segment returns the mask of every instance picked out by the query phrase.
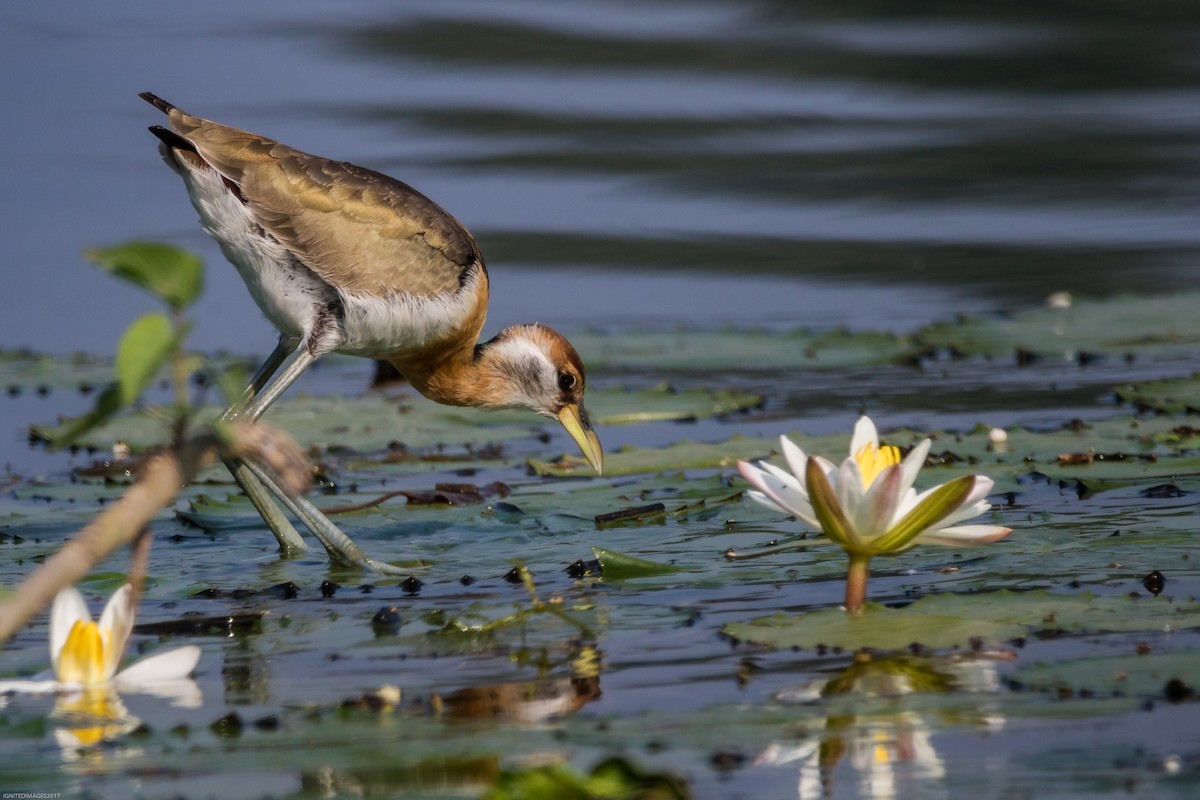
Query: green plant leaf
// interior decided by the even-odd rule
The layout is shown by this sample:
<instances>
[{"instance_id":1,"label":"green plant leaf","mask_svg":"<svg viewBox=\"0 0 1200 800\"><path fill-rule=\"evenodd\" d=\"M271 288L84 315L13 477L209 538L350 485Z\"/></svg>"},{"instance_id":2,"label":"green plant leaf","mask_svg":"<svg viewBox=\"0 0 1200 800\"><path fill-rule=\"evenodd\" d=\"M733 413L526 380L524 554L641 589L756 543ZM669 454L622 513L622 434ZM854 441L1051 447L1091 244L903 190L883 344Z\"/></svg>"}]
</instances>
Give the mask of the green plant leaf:
<instances>
[{"instance_id":1,"label":"green plant leaf","mask_svg":"<svg viewBox=\"0 0 1200 800\"><path fill-rule=\"evenodd\" d=\"M187 251L165 244L149 242L133 242L113 247L88 250L87 257L104 269L123 279L160 297L173 309L180 310L189 306L197 299L203 289L203 265L199 257Z\"/></svg>"},{"instance_id":2,"label":"green plant leaf","mask_svg":"<svg viewBox=\"0 0 1200 800\"><path fill-rule=\"evenodd\" d=\"M114 364L121 404L125 406L133 404L155 377L177 346L180 338L173 330L170 321L162 313L151 313L138 318L128 327L118 345Z\"/></svg>"},{"instance_id":3,"label":"green plant leaf","mask_svg":"<svg viewBox=\"0 0 1200 800\"><path fill-rule=\"evenodd\" d=\"M59 426L31 426L30 435L44 440L54 447L62 447L76 443L87 434L102 425L123 407L121 393L117 385L113 383L108 385L98 396L92 410L83 416L70 420Z\"/></svg>"},{"instance_id":4,"label":"green plant leaf","mask_svg":"<svg viewBox=\"0 0 1200 800\"><path fill-rule=\"evenodd\" d=\"M604 578L610 580L620 580L669 574L681 571L681 567L644 560L613 551L593 547L593 551L600 564Z\"/></svg>"}]
</instances>

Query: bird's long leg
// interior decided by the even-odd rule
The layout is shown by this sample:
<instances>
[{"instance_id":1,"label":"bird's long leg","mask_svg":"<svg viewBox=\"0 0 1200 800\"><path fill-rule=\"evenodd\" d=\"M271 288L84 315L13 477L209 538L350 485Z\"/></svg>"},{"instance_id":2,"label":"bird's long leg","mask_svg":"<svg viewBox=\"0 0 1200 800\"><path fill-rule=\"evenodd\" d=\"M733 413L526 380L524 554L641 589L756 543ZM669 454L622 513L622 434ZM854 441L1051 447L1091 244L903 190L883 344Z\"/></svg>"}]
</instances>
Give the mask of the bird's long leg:
<instances>
[{"instance_id":1,"label":"bird's long leg","mask_svg":"<svg viewBox=\"0 0 1200 800\"><path fill-rule=\"evenodd\" d=\"M221 420L231 420L236 418L255 398L261 390L274 375L287 358L296 349L297 341L285 336L281 336L272 352L260 366L251 379L249 384L240 397L232 403L222 415Z\"/></svg>"},{"instance_id":2,"label":"bird's long leg","mask_svg":"<svg viewBox=\"0 0 1200 800\"><path fill-rule=\"evenodd\" d=\"M322 512L304 497L289 495L281 489L270 474L257 464L248 463L244 465L259 482L277 496L279 501L303 522L322 543L333 562L354 565L380 573L397 575L406 574L406 570L369 557L352 539L343 532Z\"/></svg>"},{"instance_id":3,"label":"bird's long leg","mask_svg":"<svg viewBox=\"0 0 1200 800\"><path fill-rule=\"evenodd\" d=\"M247 496L279 543L281 552L287 553L302 552L308 549L301 536L281 508L272 500L271 493L278 495L278 491L269 491L244 462L226 458L224 462L238 485ZM241 397L232 404L221 417L225 420L236 418L271 378L294 348L294 344L285 337L281 337L275 348L259 368Z\"/></svg>"},{"instance_id":4,"label":"bird's long leg","mask_svg":"<svg viewBox=\"0 0 1200 800\"><path fill-rule=\"evenodd\" d=\"M291 496L280 487L271 475L258 465L232 459L228 464L239 484L248 495L284 548L289 546L272 523L272 517L284 517L280 510L266 493L272 494L308 528L321 542L332 560L338 563L355 565L386 574L403 574L403 570L368 557L357 544L333 523L314 505L305 498ZM267 385L238 416L246 421L255 422L318 357L302 345L296 349L295 357L282 373ZM283 339L256 377L262 375L281 349L286 349L288 345ZM254 500L257 496L270 508L266 511ZM289 522L288 527L298 540L299 536ZM269 379L269 375L261 380L264 384ZM275 361L276 369L283 359Z\"/></svg>"}]
</instances>

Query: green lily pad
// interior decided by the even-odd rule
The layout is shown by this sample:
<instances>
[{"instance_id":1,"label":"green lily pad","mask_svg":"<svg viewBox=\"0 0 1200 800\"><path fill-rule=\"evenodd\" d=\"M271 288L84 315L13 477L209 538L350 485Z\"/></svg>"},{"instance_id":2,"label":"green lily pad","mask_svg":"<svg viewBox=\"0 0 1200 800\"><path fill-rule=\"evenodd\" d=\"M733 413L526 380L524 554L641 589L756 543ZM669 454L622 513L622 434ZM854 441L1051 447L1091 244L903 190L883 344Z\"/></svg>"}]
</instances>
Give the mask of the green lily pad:
<instances>
[{"instance_id":1,"label":"green lily pad","mask_svg":"<svg viewBox=\"0 0 1200 800\"><path fill-rule=\"evenodd\" d=\"M1121 401L1129 403L1142 410L1160 414L1200 414L1200 372L1185 378L1176 378L1117 387L1116 394ZM1193 439L1200 435L1200 431L1189 425L1178 425L1174 427L1182 437Z\"/></svg>"},{"instance_id":2,"label":"green lily pad","mask_svg":"<svg viewBox=\"0 0 1200 800\"><path fill-rule=\"evenodd\" d=\"M910 351L912 343L908 338L884 333L852 333L844 331L817 333L802 330L783 333L762 331L723 331L634 332L611 334L585 333L573 335L572 341L590 369L607 370L634 368L651 368L657 370L694 371L829 369L892 363Z\"/></svg>"},{"instance_id":3,"label":"green lily pad","mask_svg":"<svg viewBox=\"0 0 1200 800\"><path fill-rule=\"evenodd\" d=\"M112 358L80 353L64 356L56 356L24 350L0 351L0 384L14 393L23 389L67 389L90 391L113 380Z\"/></svg>"},{"instance_id":4,"label":"green lily pad","mask_svg":"<svg viewBox=\"0 0 1200 800\"><path fill-rule=\"evenodd\" d=\"M589 392L587 402L594 421L602 425L623 425L662 421L687 421L701 419L754 409L762 406L764 399L762 395L733 389L677 391L666 385L643 390L607 389Z\"/></svg>"},{"instance_id":5,"label":"green lily pad","mask_svg":"<svg viewBox=\"0 0 1200 800\"><path fill-rule=\"evenodd\" d=\"M1027 633L1021 624L979 621L953 615L921 613L910 608L897 610L869 603L862 614L848 614L842 609L825 609L796 616L777 614L743 623L731 623L722 628L722 633L737 640L783 649L791 648L812 649L822 645L832 648L854 649L865 648L887 651L900 651L918 642L921 646L938 649L966 646L974 639L989 642L1003 642Z\"/></svg>"},{"instance_id":6,"label":"green lily pad","mask_svg":"<svg viewBox=\"0 0 1200 800\"><path fill-rule=\"evenodd\" d=\"M939 323L921 330L916 338L925 346L952 349L960 353L998 358L1010 357L1020 351L1045 357L1074 359L1085 353L1119 355L1136 352L1150 357L1185 351L1200 341L1200 320L1194 312L1200 299L1195 293L1182 292L1168 296L1142 297L1118 297L1101 300L1076 300L1069 308L1047 308L1024 311L1008 316Z\"/></svg>"},{"instance_id":7,"label":"green lily pad","mask_svg":"<svg viewBox=\"0 0 1200 800\"><path fill-rule=\"evenodd\" d=\"M605 454L604 472L605 476L705 468L734 467L738 459L760 459L771 455L778 446L777 442L736 436L719 443L681 442L662 448L627 447L617 451ZM537 474L560 477L587 473L590 468L585 459L570 454L566 454L555 462L529 459L529 465Z\"/></svg>"},{"instance_id":8,"label":"green lily pad","mask_svg":"<svg viewBox=\"0 0 1200 800\"><path fill-rule=\"evenodd\" d=\"M722 632L734 638L778 648L828 646L850 649L864 647L883 650L900 650L915 642L934 649L968 646L973 639L996 642L1042 631L1073 633L1179 629L1200 626L1200 604L1195 601L1172 602L1167 598L1094 597L1089 594L1068 596L1054 595L1044 591L1018 592L1002 591L971 595L944 594L927 597L899 610L872 605L862 614L848 614L840 609L826 609L796 616L778 614L749 622L726 625Z\"/></svg>"},{"instance_id":9,"label":"green lily pad","mask_svg":"<svg viewBox=\"0 0 1200 800\"><path fill-rule=\"evenodd\" d=\"M1127 655L1079 658L1051 664L1038 664L1020 669L1011 676L1012 683L1033 690L1090 694L1096 696L1115 694L1138 696L1161 696L1167 683L1175 679L1190 687L1200 673L1200 650L1185 650L1180 652L1137 654L1132 652Z\"/></svg>"}]
</instances>

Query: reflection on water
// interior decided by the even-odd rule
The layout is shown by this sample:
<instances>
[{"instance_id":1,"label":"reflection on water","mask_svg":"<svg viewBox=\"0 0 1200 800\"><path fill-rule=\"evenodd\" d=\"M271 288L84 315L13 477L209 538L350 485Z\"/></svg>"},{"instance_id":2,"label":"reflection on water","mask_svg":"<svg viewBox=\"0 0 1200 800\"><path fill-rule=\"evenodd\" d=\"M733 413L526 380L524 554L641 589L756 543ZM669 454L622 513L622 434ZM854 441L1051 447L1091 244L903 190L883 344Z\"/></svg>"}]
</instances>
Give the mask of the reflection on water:
<instances>
[{"instance_id":1,"label":"reflection on water","mask_svg":"<svg viewBox=\"0 0 1200 800\"><path fill-rule=\"evenodd\" d=\"M820 680L779 693L777 701L819 703L824 711L823 729L817 735L798 744L772 743L759 754L756 765L799 764L798 793L800 800L841 796L889 800L899 797L949 798L946 767L934 744L933 737L941 726L967 726L990 732L1003 729L1004 717L988 712L986 701L965 711L958 709L923 709L919 702L907 703L902 699L914 695L932 695L959 692L996 693L1000 688L994 662L985 657L953 661L896 656L877 659L860 652L854 663L832 679Z\"/></svg>"},{"instance_id":2,"label":"reflection on water","mask_svg":"<svg viewBox=\"0 0 1200 800\"><path fill-rule=\"evenodd\" d=\"M64 761L71 762L82 760L92 747L102 742L113 741L135 729L139 723L138 718L129 714L117 693L110 689L100 688L65 695L59 698L51 715L56 724L54 731L55 739L61 748Z\"/></svg>"}]
</instances>

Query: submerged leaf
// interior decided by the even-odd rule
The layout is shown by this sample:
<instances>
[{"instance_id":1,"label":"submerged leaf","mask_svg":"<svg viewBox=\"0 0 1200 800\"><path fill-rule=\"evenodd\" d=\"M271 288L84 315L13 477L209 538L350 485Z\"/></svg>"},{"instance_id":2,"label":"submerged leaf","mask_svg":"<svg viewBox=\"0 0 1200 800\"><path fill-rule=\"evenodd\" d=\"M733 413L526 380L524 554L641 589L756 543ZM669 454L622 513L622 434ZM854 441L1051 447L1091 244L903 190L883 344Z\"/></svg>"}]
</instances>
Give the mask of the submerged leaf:
<instances>
[{"instance_id":1,"label":"submerged leaf","mask_svg":"<svg viewBox=\"0 0 1200 800\"><path fill-rule=\"evenodd\" d=\"M603 578L611 580L620 580L643 577L649 577L674 573L681 571L681 567L644 560L613 551L593 547L593 551L601 566Z\"/></svg>"}]
</instances>

